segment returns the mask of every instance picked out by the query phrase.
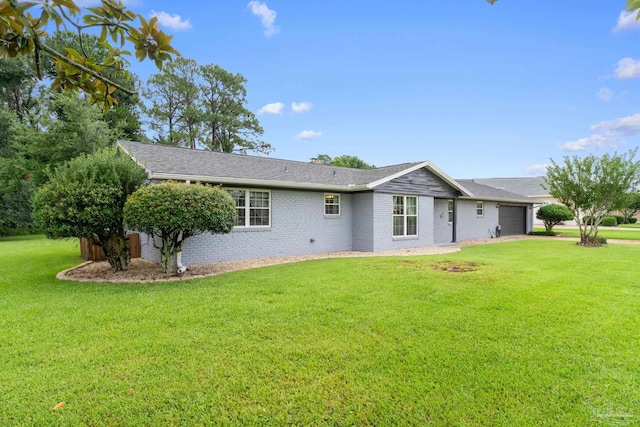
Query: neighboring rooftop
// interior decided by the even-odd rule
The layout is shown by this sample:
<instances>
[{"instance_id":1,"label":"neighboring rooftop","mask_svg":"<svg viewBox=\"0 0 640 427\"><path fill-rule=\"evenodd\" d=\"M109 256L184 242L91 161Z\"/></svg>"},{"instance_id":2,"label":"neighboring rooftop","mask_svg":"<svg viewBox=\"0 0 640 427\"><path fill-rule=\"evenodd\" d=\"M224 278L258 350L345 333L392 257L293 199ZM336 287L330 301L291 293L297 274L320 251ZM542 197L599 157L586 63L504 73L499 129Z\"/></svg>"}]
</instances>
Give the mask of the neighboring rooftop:
<instances>
[{"instance_id":1,"label":"neighboring rooftop","mask_svg":"<svg viewBox=\"0 0 640 427\"><path fill-rule=\"evenodd\" d=\"M509 192L531 197L536 197L549 196L549 192L546 188L546 184L543 176L537 177L525 177L503 178L478 178L471 180L477 183L501 189Z\"/></svg>"},{"instance_id":2,"label":"neighboring rooftop","mask_svg":"<svg viewBox=\"0 0 640 427\"><path fill-rule=\"evenodd\" d=\"M477 180L465 179L458 179L457 182L458 182L472 193L475 198L486 200L492 200L521 203L534 203L535 200L525 196L498 188L478 183Z\"/></svg>"}]
</instances>

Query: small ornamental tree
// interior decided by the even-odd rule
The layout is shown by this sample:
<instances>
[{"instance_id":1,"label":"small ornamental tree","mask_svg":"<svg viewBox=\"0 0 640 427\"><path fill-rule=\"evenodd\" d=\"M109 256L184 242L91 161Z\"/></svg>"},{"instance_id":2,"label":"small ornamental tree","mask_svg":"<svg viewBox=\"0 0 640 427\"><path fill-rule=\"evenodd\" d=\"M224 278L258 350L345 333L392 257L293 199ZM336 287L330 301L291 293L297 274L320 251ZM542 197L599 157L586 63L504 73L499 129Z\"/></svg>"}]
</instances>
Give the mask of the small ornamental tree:
<instances>
[{"instance_id":1,"label":"small ornamental tree","mask_svg":"<svg viewBox=\"0 0 640 427\"><path fill-rule=\"evenodd\" d=\"M640 192L634 192L627 195L626 200L625 206L622 210L624 218L624 223L626 224L630 223L632 218L640 211Z\"/></svg>"},{"instance_id":2,"label":"small ornamental tree","mask_svg":"<svg viewBox=\"0 0 640 427\"><path fill-rule=\"evenodd\" d=\"M627 202L627 194L636 190L640 182L640 162L633 160L638 149L634 149L622 155L616 153L606 154L601 157L591 155L581 158L577 156L569 157L565 155L563 164L559 164L551 160L552 165L548 167L545 179L550 194L571 210L580 230L580 245L589 246L599 246L597 237L598 227L601 223L604 216L613 211L623 209ZM585 225L583 221L583 216L588 216L592 219Z\"/></svg>"},{"instance_id":3,"label":"small ornamental tree","mask_svg":"<svg viewBox=\"0 0 640 427\"><path fill-rule=\"evenodd\" d=\"M206 232L221 234L229 233L237 221L235 202L228 193L220 188L196 184L192 185L183 183L166 182L141 188L129 197L124 208L125 221L128 227L152 236L153 245L161 251L161 265L165 273L170 271L174 256L181 251L183 242L189 237Z\"/></svg>"},{"instance_id":4,"label":"small ornamental tree","mask_svg":"<svg viewBox=\"0 0 640 427\"><path fill-rule=\"evenodd\" d=\"M571 211L567 206L559 204L548 204L540 207L536 214L536 218L542 220L544 224L546 231L552 231L553 227L563 221L573 219L573 215Z\"/></svg>"},{"instance_id":5,"label":"small ornamental tree","mask_svg":"<svg viewBox=\"0 0 640 427\"><path fill-rule=\"evenodd\" d=\"M92 155L78 157L57 169L50 181L38 190L33 201L35 223L43 228L47 237L54 239L67 238L84 238L103 249L106 259L116 271L126 270L130 261L130 247L123 221L123 209L127 197L143 184L147 177L144 169L125 156L117 156L112 150L103 150Z\"/></svg>"}]
</instances>

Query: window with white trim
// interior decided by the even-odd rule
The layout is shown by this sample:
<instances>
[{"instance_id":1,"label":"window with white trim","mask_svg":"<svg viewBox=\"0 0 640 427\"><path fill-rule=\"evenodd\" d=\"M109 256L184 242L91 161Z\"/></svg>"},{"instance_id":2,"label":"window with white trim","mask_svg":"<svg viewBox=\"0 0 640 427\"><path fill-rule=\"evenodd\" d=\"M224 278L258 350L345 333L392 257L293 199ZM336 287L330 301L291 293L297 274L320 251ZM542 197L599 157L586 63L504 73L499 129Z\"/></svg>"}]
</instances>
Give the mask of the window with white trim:
<instances>
[{"instance_id":1,"label":"window with white trim","mask_svg":"<svg viewBox=\"0 0 640 427\"><path fill-rule=\"evenodd\" d=\"M453 223L454 217L454 201L451 199L450 198L447 202L448 210L448 221L449 223Z\"/></svg>"},{"instance_id":2,"label":"window with white trim","mask_svg":"<svg viewBox=\"0 0 640 427\"><path fill-rule=\"evenodd\" d=\"M476 202L476 206L477 216L479 217L483 217L484 215L484 205L483 201L478 201Z\"/></svg>"},{"instance_id":3,"label":"window with white trim","mask_svg":"<svg viewBox=\"0 0 640 427\"><path fill-rule=\"evenodd\" d=\"M340 194L326 193L324 195L324 215L340 215L341 211L340 210Z\"/></svg>"},{"instance_id":4,"label":"window with white trim","mask_svg":"<svg viewBox=\"0 0 640 427\"><path fill-rule=\"evenodd\" d=\"M235 201L237 214L237 226L246 227L266 227L270 226L270 191L261 190L239 189L226 189Z\"/></svg>"},{"instance_id":5,"label":"window with white trim","mask_svg":"<svg viewBox=\"0 0 640 427\"><path fill-rule=\"evenodd\" d=\"M417 235L417 220L418 216L417 205L417 196L399 196L393 195L393 236L413 236Z\"/></svg>"}]
</instances>

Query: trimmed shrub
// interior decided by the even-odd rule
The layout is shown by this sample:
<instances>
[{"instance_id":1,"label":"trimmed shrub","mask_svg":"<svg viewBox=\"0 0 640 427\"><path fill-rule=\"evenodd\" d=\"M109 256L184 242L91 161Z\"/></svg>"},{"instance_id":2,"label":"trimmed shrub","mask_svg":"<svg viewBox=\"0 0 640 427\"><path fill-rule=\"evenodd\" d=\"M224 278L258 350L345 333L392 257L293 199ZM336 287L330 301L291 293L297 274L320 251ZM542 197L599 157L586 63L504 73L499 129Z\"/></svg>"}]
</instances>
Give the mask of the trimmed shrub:
<instances>
[{"instance_id":1,"label":"trimmed shrub","mask_svg":"<svg viewBox=\"0 0 640 427\"><path fill-rule=\"evenodd\" d=\"M87 156L79 156L57 169L50 182L41 187L35 194L33 201L35 224L42 228L48 238L54 239L71 238L84 238L103 249L106 259L116 271L127 270L130 260L130 247L123 221L123 209L127 197L142 185L147 177L146 171L127 156L117 156L113 150L103 150Z\"/></svg>"},{"instance_id":2,"label":"trimmed shrub","mask_svg":"<svg viewBox=\"0 0 640 427\"><path fill-rule=\"evenodd\" d=\"M638 219L637 217L633 217L629 218L629 224L633 224L637 223Z\"/></svg>"},{"instance_id":3,"label":"trimmed shrub","mask_svg":"<svg viewBox=\"0 0 640 427\"><path fill-rule=\"evenodd\" d=\"M596 246L594 247L601 246L607 244L607 242L606 238L602 237L597 237L589 236L588 240L587 241L589 246Z\"/></svg>"},{"instance_id":4,"label":"trimmed shrub","mask_svg":"<svg viewBox=\"0 0 640 427\"><path fill-rule=\"evenodd\" d=\"M590 216L584 216L582 219L583 224L588 225L592 225L594 221L594 217Z\"/></svg>"},{"instance_id":5,"label":"trimmed shrub","mask_svg":"<svg viewBox=\"0 0 640 427\"><path fill-rule=\"evenodd\" d=\"M537 219L543 220L545 227L546 231L551 231L553 227L563 221L573 219L573 215L571 211L567 206L559 204L548 204L540 207L536 214Z\"/></svg>"},{"instance_id":6,"label":"trimmed shrub","mask_svg":"<svg viewBox=\"0 0 640 427\"><path fill-rule=\"evenodd\" d=\"M237 214L235 202L228 192L218 187L214 187L198 184L192 184L169 182L165 182L137 189L127 200L124 207L124 217L126 223L131 229L151 235L154 247L160 249L162 269L165 273L169 272L174 255L181 251L183 242L188 238L205 232L223 234L229 233L237 222Z\"/></svg>"},{"instance_id":7,"label":"trimmed shrub","mask_svg":"<svg viewBox=\"0 0 640 427\"><path fill-rule=\"evenodd\" d=\"M549 231L545 230L546 231L532 231L528 233L529 235L536 236L556 236L560 233L557 233L553 231Z\"/></svg>"},{"instance_id":8,"label":"trimmed shrub","mask_svg":"<svg viewBox=\"0 0 640 427\"><path fill-rule=\"evenodd\" d=\"M614 217L616 218L618 226L620 224L624 224L625 222L625 217L620 215L615 215Z\"/></svg>"},{"instance_id":9,"label":"trimmed shrub","mask_svg":"<svg viewBox=\"0 0 640 427\"><path fill-rule=\"evenodd\" d=\"M617 226L618 224L616 217L612 216L607 216L603 218L601 224L603 226Z\"/></svg>"}]
</instances>

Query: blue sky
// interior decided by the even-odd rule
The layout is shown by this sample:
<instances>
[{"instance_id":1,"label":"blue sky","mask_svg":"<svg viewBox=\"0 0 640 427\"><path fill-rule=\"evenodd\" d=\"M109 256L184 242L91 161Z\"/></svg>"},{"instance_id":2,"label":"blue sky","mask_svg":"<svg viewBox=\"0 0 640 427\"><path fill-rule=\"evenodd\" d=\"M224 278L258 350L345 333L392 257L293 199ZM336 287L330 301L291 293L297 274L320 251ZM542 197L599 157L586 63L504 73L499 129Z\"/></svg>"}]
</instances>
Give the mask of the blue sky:
<instances>
[{"instance_id":1,"label":"blue sky","mask_svg":"<svg viewBox=\"0 0 640 427\"><path fill-rule=\"evenodd\" d=\"M126 2L131 9L146 16L158 15L164 30L174 35L174 48L201 64L214 63L247 77L248 107L256 113L265 130L264 139L275 147L272 157L306 161L320 153L331 155L351 154L378 166L429 159L454 178L525 176L540 175L542 166L565 156L622 152L638 146L640 130L640 25L624 14L625 0L539 1L501 0L492 6L482 0L436 1L293 1L289 0L245 1L167 1L133 0ZM152 64L132 62L132 68L143 80L155 70Z\"/></svg>"}]
</instances>

